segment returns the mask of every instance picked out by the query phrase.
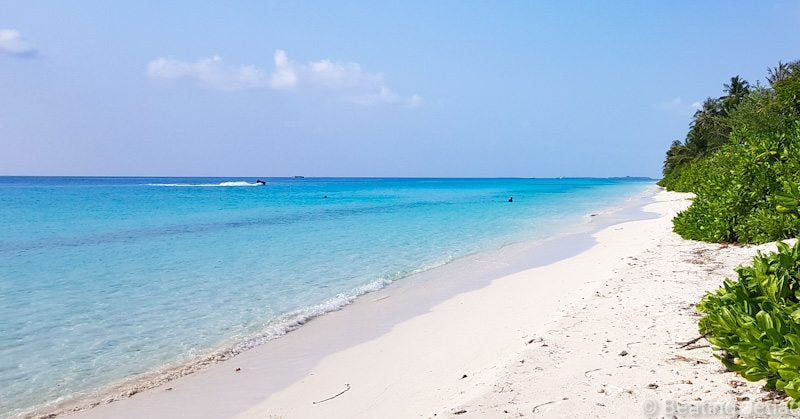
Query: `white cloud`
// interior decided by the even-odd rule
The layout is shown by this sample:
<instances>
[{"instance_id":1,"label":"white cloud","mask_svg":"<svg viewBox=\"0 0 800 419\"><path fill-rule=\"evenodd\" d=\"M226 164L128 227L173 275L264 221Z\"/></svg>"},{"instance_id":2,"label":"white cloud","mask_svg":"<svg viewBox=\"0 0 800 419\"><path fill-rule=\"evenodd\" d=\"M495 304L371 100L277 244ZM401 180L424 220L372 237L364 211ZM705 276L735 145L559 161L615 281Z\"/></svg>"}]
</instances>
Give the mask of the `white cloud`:
<instances>
[{"instance_id":1,"label":"white cloud","mask_svg":"<svg viewBox=\"0 0 800 419\"><path fill-rule=\"evenodd\" d=\"M661 110L682 115L693 115L697 110L701 108L702 104L696 101L691 103L684 101L681 97L677 97L672 99L661 102L658 106Z\"/></svg>"},{"instance_id":2,"label":"white cloud","mask_svg":"<svg viewBox=\"0 0 800 419\"><path fill-rule=\"evenodd\" d=\"M273 89L289 89L293 88L297 85L298 79L297 73L293 63L288 58L287 54L282 50L276 50L274 54L274 59L275 69L271 76L270 84Z\"/></svg>"},{"instance_id":3,"label":"white cloud","mask_svg":"<svg viewBox=\"0 0 800 419\"><path fill-rule=\"evenodd\" d=\"M396 104L412 107L420 106L423 102L422 98L415 94L408 97L400 96L388 87L382 74L365 72L358 63L351 62L341 63L326 59L304 64L293 62L284 50L276 50L273 55L274 69L270 74L254 66L226 66L220 57L205 58L192 63L166 58L159 58L148 63L147 70L149 77L159 79L169 79L188 78L195 79L209 87L222 90L232 90L266 88L277 90L293 90L308 89L330 93L343 100L362 105Z\"/></svg>"},{"instance_id":4,"label":"white cloud","mask_svg":"<svg viewBox=\"0 0 800 419\"><path fill-rule=\"evenodd\" d=\"M416 107L421 106L424 102L423 98L415 93L409 97L401 97L385 86L381 86L378 92L368 93L352 96L348 98L351 102L367 106L381 104L396 104L411 107Z\"/></svg>"},{"instance_id":5,"label":"white cloud","mask_svg":"<svg viewBox=\"0 0 800 419\"><path fill-rule=\"evenodd\" d=\"M24 40L16 29L0 29L0 53L23 57L30 57L36 54L36 50L33 45Z\"/></svg>"},{"instance_id":6,"label":"white cloud","mask_svg":"<svg viewBox=\"0 0 800 419\"><path fill-rule=\"evenodd\" d=\"M329 60L323 60L315 62L309 63L307 67L309 79L311 83L328 88L334 89L361 88L369 89L384 85L383 75L379 74L371 74L363 72L360 65L356 63L336 63Z\"/></svg>"},{"instance_id":7,"label":"white cloud","mask_svg":"<svg viewBox=\"0 0 800 419\"><path fill-rule=\"evenodd\" d=\"M159 58L148 63L147 72L150 77L156 79L166 79L193 78L212 88L223 90L237 90L264 87L268 85L268 75L252 65L238 66L227 66L219 56L215 56L190 63L168 58Z\"/></svg>"}]
</instances>

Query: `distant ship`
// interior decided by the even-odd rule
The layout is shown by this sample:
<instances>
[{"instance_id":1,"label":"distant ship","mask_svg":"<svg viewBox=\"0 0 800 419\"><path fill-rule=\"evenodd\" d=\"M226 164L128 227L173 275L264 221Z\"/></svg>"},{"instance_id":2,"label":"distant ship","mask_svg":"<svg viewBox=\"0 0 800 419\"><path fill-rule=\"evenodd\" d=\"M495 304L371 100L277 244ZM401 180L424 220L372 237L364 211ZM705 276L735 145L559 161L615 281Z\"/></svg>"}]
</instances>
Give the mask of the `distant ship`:
<instances>
[{"instance_id":1,"label":"distant ship","mask_svg":"<svg viewBox=\"0 0 800 419\"><path fill-rule=\"evenodd\" d=\"M292 177L296 178L294 179L302 179L305 177L303 176L296 175Z\"/></svg>"}]
</instances>

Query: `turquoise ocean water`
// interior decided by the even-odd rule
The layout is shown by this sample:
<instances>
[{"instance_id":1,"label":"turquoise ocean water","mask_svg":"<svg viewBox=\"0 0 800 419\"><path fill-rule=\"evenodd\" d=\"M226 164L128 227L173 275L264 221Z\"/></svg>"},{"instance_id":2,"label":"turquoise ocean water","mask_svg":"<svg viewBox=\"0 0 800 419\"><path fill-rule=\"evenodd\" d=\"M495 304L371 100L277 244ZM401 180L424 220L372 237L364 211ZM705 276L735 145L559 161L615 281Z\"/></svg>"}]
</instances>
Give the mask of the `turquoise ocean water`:
<instances>
[{"instance_id":1,"label":"turquoise ocean water","mask_svg":"<svg viewBox=\"0 0 800 419\"><path fill-rule=\"evenodd\" d=\"M265 186L256 186L251 178L98 178L0 177L0 417L17 415L39 405L83 393L93 392L131 377L194 360L222 348L245 347L280 335L304 320L345 305L356 296L418 272L473 253L552 235L585 221L586 215L623 204L626 198L642 194L654 181L641 179L425 179L268 178Z\"/></svg>"}]
</instances>

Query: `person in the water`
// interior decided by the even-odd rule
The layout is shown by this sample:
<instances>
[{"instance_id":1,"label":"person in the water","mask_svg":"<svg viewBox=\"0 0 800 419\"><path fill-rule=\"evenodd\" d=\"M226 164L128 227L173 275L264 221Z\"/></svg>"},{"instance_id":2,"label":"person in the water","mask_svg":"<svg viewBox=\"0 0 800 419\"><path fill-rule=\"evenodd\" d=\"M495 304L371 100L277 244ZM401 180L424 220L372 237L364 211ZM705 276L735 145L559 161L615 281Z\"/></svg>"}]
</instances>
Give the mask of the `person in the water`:
<instances>
[{"instance_id":1,"label":"person in the water","mask_svg":"<svg viewBox=\"0 0 800 419\"><path fill-rule=\"evenodd\" d=\"M509 197L508 202L513 202L513 197Z\"/></svg>"}]
</instances>

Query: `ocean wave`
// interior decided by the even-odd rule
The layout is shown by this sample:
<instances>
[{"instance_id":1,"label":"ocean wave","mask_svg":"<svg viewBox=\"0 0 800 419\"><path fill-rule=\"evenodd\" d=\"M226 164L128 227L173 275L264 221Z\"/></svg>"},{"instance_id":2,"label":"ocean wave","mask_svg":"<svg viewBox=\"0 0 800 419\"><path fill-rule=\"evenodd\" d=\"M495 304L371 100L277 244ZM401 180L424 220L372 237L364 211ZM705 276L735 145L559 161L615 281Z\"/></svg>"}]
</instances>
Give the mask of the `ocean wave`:
<instances>
[{"instance_id":1,"label":"ocean wave","mask_svg":"<svg viewBox=\"0 0 800 419\"><path fill-rule=\"evenodd\" d=\"M214 183L193 184L177 183L157 183L147 184L147 186L168 187L241 187L260 186L260 183L251 183L244 181L226 181L228 182Z\"/></svg>"},{"instance_id":2,"label":"ocean wave","mask_svg":"<svg viewBox=\"0 0 800 419\"><path fill-rule=\"evenodd\" d=\"M436 266L428 266L407 272L399 272L389 277L382 278L336 295L321 303L286 313L269 321L259 333L245 337L239 337L235 342L221 349L216 349L201 355L173 362L156 370L126 378L115 383L93 390L77 392L37 406L12 412L21 417L43 417L85 410L101 404L109 403L130 397L137 393L157 387L184 376L192 374L218 363L226 361L244 352L285 335L301 327L314 318L342 309L363 295L380 290L399 279L427 270Z\"/></svg>"}]
</instances>

